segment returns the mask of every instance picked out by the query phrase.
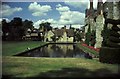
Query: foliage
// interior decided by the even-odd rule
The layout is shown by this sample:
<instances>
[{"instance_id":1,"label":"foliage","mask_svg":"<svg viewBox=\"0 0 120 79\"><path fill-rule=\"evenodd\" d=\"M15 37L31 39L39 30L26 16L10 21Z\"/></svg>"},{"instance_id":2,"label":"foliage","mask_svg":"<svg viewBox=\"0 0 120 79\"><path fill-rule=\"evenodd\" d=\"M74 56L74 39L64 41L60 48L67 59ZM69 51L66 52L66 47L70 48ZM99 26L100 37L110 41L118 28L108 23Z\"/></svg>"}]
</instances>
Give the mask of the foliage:
<instances>
[{"instance_id":1,"label":"foliage","mask_svg":"<svg viewBox=\"0 0 120 79\"><path fill-rule=\"evenodd\" d=\"M2 21L2 26L3 38L2 36L3 40L6 40L7 36L7 33L11 32L10 31L9 22L8 24L4 18Z\"/></svg>"},{"instance_id":2,"label":"foliage","mask_svg":"<svg viewBox=\"0 0 120 79\"><path fill-rule=\"evenodd\" d=\"M86 36L85 43L89 46L94 46L96 41L95 38L96 40L96 34L95 30L92 30L92 32L89 24L88 30L86 34Z\"/></svg>"},{"instance_id":3,"label":"foliage","mask_svg":"<svg viewBox=\"0 0 120 79\"><path fill-rule=\"evenodd\" d=\"M82 40L81 33L78 31L76 31L75 34L75 41L79 42L80 41Z\"/></svg>"},{"instance_id":4,"label":"foliage","mask_svg":"<svg viewBox=\"0 0 120 79\"><path fill-rule=\"evenodd\" d=\"M91 29L89 24L88 30L85 37L86 37L85 42L87 45L90 45L91 33Z\"/></svg>"},{"instance_id":5,"label":"foliage","mask_svg":"<svg viewBox=\"0 0 120 79\"><path fill-rule=\"evenodd\" d=\"M3 19L2 22L2 26L3 36L3 40L13 40L11 41L16 40L22 40L22 38L25 34L28 28L32 29L33 27L33 22L28 20L22 21L22 18L18 17L14 17L16 18L12 18L14 19L9 22L5 22L7 21Z\"/></svg>"},{"instance_id":6,"label":"foliage","mask_svg":"<svg viewBox=\"0 0 120 79\"><path fill-rule=\"evenodd\" d=\"M48 22L44 22L39 25L40 26L39 29L41 30L42 29L44 31L48 31L52 29L53 28L49 25L52 24Z\"/></svg>"},{"instance_id":7,"label":"foliage","mask_svg":"<svg viewBox=\"0 0 120 79\"><path fill-rule=\"evenodd\" d=\"M102 38L103 36L102 46L107 46L107 44L106 44L108 40L108 38L110 35L110 29L107 28L107 24L104 25L104 30L102 30Z\"/></svg>"},{"instance_id":8,"label":"foliage","mask_svg":"<svg viewBox=\"0 0 120 79\"><path fill-rule=\"evenodd\" d=\"M28 28L32 30L34 27L33 26L33 22L28 20L25 20L24 22L23 20L23 24L24 28L28 29Z\"/></svg>"}]
</instances>

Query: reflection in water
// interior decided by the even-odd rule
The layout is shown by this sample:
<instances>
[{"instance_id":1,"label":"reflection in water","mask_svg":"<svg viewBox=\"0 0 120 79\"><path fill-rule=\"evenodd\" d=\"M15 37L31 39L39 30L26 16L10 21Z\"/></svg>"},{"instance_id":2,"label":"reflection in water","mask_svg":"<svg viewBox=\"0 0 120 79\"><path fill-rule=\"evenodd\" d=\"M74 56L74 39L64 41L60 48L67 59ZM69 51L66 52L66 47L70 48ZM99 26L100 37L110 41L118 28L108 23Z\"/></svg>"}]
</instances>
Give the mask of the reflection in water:
<instances>
[{"instance_id":1,"label":"reflection in water","mask_svg":"<svg viewBox=\"0 0 120 79\"><path fill-rule=\"evenodd\" d=\"M34 50L33 51L22 54L18 55L21 56L36 57L85 57L85 53L80 49L79 50L79 46L78 48L75 44L51 44L47 45L38 49Z\"/></svg>"}]
</instances>

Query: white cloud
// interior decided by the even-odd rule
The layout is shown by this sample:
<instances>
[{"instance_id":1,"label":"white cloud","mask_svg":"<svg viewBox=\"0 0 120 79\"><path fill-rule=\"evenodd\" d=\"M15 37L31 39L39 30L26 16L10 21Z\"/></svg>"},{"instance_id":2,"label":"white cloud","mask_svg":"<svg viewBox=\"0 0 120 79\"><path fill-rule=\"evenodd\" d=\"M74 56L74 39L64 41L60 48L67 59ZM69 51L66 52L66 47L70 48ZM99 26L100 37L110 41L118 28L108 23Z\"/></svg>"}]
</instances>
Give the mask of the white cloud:
<instances>
[{"instance_id":1,"label":"white cloud","mask_svg":"<svg viewBox=\"0 0 120 79\"><path fill-rule=\"evenodd\" d=\"M87 8L89 3L89 0L79 0L81 1L77 2L65 1L65 4L72 6L76 8L83 8L81 7Z\"/></svg>"},{"instance_id":2,"label":"white cloud","mask_svg":"<svg viewBox=\"0 0 120 79\"><path fill-rule=\"evenodd\" d=\"M52 24L50 25L56 27L57 23L57 21L53 19L49 19L45 20L47 19L41 19L43 20L39 20L35 22L34 23L35 28L39 28L39 24L41 24L43 22L50 22Z\"/></svg>"},{"instance_id":3,"label":"white cloud","mask_svg":"<svg viewBox=\"0 0 120 79\"><path fill-rule=\"evenodd\" d=\"M31 12L32 10L32 15L35 16L40 16L47 15L47 12L51 10L51 6L47 5L43 5L43 6L39 4L36 2L32 3L31 3L28 8Z\"/></svg>"},{"instance_id":4,"label":"white cloud","mask_svg":"<svg viewBox=\"0 0 120 79\"><path fill-rule=\"evenodd\" d=\"M70 10L68 6L62 6L61 4L57 4L59 5L56 5L56 10L58 10L60 12L65 12Z\"/></svg>"},{"instance_id":5,"label":"white cloud","mask_svg":"<svg viewBox=\"0 0 120 79\"><path fill-rule=\"evenodd\" d=\"M60 23L58 24L65 24L63 25L70 24L82 24L83 26L84 22L85 14L78 11L70 11L70 8L67 6L61 6L63 5L59 6L60 7L57 6L56 10L58 10L60 14L60 18L58 22Z\"/></svg>"},{"instance_id":6,"label":"white cloud","mask_svg":"<svg viewBox=\"0 0 120 79\"><path fill-rule=\"evenodd\" d=\"M39 28L39 24L43 22L49 22L52 24L50 25L54 27L53 28L57 27L60 28L64 26L64 25L68 25L68 27L71 23L72 25L72 27L79 28L80 28L80 25L84 25L85 14L78 11L71 11L69 7L67 6L62 6L61 4L57 4L59 5L56 5L56 9L60 14L60 18L58 20L50 19L45 19L39 20L34 23L34 26L37 28Z\"/></svg>"},{"instance_id":7,"label":"white cloud","mask_svg":"<svg viewBox=\"0 0 120 79\"><path fill-rule=\"evenodd\" d=\"M6 22L10 22L10 20L8 18L0 18L0 22L2 22L3 19L7 20L6 21Z\"/></svg>"},{"instance_id":8,"label":"white cloud","mask_svg":"<svg viewBox=\"0 0 120 79\"><path fill-rule=\"evenodd\" d=\"M20 7L11 8L9 5L2 5L2 9L1 13L3 17L9 16L15 13L16 12L22 11L22 8Z\"/></svg>"},{"instance_id":9,"label":"white cloud","mask_svg":"<svg viewBox=\"0 0 120 79\"><path fill-rule=\"evenodd\" d=\"M75 2L67 1L65 1L65 4L72 6L76 8L78 8L82 9L84 7L85 8L89 8L90 6L90 0L81 0L78 2L73 1ZM98 0L93 0L93 6L96 10L97 6ZM102 0L104 4L107 0Z\"/></svg>"}]
</instances>

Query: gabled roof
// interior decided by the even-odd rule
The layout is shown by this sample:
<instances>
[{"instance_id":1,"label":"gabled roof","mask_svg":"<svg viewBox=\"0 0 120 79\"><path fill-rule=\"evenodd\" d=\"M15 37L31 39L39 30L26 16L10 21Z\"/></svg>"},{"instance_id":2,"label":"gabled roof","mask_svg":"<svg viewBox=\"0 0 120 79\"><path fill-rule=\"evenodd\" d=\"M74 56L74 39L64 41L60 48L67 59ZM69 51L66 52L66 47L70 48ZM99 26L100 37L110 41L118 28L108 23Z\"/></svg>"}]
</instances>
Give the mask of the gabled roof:
<instances>
[{"instance_id":1,"label":"gabled roof","mask_svg":"<svg viewBox=\"0 0 120 79\"><path fill-rule=\"evenodd\" d=\"M63 32L66 32L68 37L73 37L74 36L74 32L73 29L65 29L67 30L62 29L58 29L52 32L56 35L54 36L61 36L65 33Z\"/></svg>"}]
</instances>

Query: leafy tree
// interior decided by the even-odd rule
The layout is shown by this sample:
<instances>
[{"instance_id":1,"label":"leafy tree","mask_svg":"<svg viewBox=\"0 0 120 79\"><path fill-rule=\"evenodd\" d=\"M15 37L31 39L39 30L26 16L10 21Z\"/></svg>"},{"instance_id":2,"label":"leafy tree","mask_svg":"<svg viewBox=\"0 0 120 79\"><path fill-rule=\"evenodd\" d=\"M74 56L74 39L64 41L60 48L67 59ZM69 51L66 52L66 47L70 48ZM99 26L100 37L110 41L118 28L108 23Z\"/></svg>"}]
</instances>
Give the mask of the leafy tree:
<instances>
[{"instance_id":1,"label":"leafy tree","mask_svg":"<svg viewBox=\"0 0 120 79\"><path fill-rule=\"evenodd\" d=\"M86 35L85 43L88 45L90 45L91 35L91 31L90 26L89 24L88 30L86 34Z\"/></svg>"},{"instance_id":2,"label":"leafy tree","mask_svg":"<svg viewBox=\"0 0 120 79\"><path fill-rule=\"evenodd\" d=\"M94 46L96 42L96 32L93 30L91 33L91 46Z\"/></svg>"},{"instance_id":3,"label":"leafy tree","mask_svg":"<svg viewBox=\"0 0 120 79\"><path fill-rule=\"evenodd\" d=\"M11 19L10 26L11 31L10 34L10 39L13 40L21 40L23 35L24 35L24 28L22 23L22 19L19 17L15 17L12 21Z\"/></svg>"},{"instance_id":4,"label":"leafy tree","mask_svg":"<svg viewBox=\"0 0 120 79\"><path fill-rule=\"evenodd\" d=\"M23 22L23 27L26 29L31 29L32 30L34 28L33 23L32 21L26 20L24 21Z\"/></svg>"},{"instance_id":5,"label":"leafy tree","mask_svg":"<svg viewBox=\"0 0 120 79\"><path fill-rule=\"evenodd\" d=\"M6 40L7 36L6 34L10 32L9 26L9 22L8 24L4 18L2 21L2 30L3 34L2 39L5 40Z\"/></svg>"},{"instance_id":6,"label":"leafy tree","mask_svg":"<svg viewBox=\"0 0 120 79\"><path fill-rule=\"evenodd\" d=\"M48 22L44 22L39 25L40 26L39 29L43 29L43 31L48 31L52 29L53 28L49 25L52 24Z\"/></svg>"},{"instance_id":7,"label":"leafy tree","mask_svg":"<svg viewBox=\"0 0 120 79\"><path fill-rule=\"evenodd\" d=\"M76 33L75 31L75 41L79 41L78 42L82 40L81 34L78 30Z\"/></svg>"},{"instance_id":8,"label":"leafy tree","mask_svg":"<svg viewBox=\"0 0 120 79\"><path fill-rule=\"evenodd\" d=\"M102 46L107 46L107 44L106 44L110 35L110 31L107 27L107 24L104 25L104 30L102 30L102 38L103 36Z\"/></svg>"}]
</instances>

